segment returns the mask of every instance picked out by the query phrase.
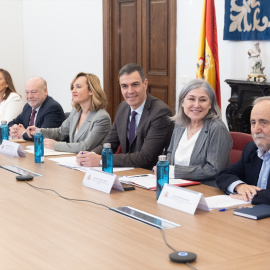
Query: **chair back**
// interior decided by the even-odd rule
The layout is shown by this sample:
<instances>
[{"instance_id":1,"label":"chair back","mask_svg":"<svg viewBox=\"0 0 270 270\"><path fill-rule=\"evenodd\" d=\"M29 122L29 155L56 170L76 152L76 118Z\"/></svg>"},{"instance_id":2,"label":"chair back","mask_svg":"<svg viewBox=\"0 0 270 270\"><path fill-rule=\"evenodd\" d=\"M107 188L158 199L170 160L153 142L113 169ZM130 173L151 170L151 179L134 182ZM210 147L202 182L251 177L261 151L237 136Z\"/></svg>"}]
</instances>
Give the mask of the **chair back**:
<instances>
[{"instance_id":1,"label":"chair back","mask_svg":"<svg viewBox=\"0 0 270 270\"><path fill-rule=\"evenodd\" d=\"M121 154L122 152L122 148L120 144L117 150L114 154Z\"/></svg>"},{"instance_id":2,"label":"chair back","mask_svg":"<svg viewBox=\"0 0 270 270\"><path fill-rule=\"evenodd\" d=\"M244 148L247 143L253 141L252 135L250 134L238 132L230 132L233 142L233 146L230 152L230 163L233 164L237 162L241 157L242 152Z\"/></svg>"}]
</instances>

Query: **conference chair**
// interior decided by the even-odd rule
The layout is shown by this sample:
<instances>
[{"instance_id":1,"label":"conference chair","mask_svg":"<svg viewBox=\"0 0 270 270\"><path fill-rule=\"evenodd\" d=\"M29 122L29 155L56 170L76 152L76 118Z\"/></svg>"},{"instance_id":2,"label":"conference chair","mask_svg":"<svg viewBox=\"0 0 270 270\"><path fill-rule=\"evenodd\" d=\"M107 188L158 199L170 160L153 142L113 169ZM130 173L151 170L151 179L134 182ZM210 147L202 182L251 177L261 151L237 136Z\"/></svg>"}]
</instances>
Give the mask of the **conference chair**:
<instances>
[{"instance_id":1,"label":"conference chair","mask_svg":"<svg viewBox=\"0 0 270 270\"><path fill-rule=\"evenodd\" d=\"M66 112L64 113L67 120L68 116L69 118L70 113L71 112Z\"/></svg>"},{"instance_id":2,"label":"conference chair","mask_svg":"<svg viewBox=\"0 0 270 270\"><path fill-rule=\"evenodd\" d=\"M242 152L244 148L247 143L253 141L252 137L250 134L238 132L230 132L233 142L233 146L230 152L230 163L233 164L237 162L241 157Z\"/></svg>"},{"instance_id":3,"label":"conference chair","mask_svg":"<svg viewBox=\"0 0 270 270\"><path fill-rule=\"evenodd\" d=\"M114 154L121 154L122 152L122 148L120 144L117 150Z\"/></svg>"}]
</instances>

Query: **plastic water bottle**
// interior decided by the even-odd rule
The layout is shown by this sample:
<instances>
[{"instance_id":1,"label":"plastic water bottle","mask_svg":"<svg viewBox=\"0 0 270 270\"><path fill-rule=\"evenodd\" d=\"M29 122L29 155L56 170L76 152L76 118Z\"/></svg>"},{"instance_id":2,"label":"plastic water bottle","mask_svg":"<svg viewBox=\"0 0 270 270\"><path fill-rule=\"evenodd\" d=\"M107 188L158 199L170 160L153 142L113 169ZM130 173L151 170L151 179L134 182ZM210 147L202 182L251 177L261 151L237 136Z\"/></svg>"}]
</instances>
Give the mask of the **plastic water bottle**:
<instances>
[{"instance_id":1,"label":"plastic water bottle","mask_svg":"<svg viewBox=\"0 0 270 270\"><path fill-rule=\"evenodd\" d=\"M3 120L2 119L0 128L1 130L1 145L2 143L2 142L5 138L5 140L9 140L9 129L7 123L7 121Z\"/></svg>"},{"instance_id":2,"label":"plastic water bottle","mask_svg":"<svg viewBox=\"0 0 270 270\"><path fill-rule=\"evenodd\" d=\"M37 163L43 163L44 161L44 145L43 134L41 133L41 129L36 129L36 132L34 136L34 143L35 161Z\"/></svg>"},{"instance_id":3,"label":"plastic water bottle","mask_svg":"<svg viewBox=\"0 0 270 270\"><path fill-rule=\"evenodd\" d=\"M156 176L157 180L156 191L156 195L157 199L158 199L163 188L165 184L165 183L169 183L169 164L168 164L166 155L160 155L158 158L159 161L157 162L156 169Z\"/></svg>"},{"instance_id":4,"label":"plastic water bottle","mask_svg":"<svg viewBox=\"0 0 270 270\"><path fill-rule=\"evenodd\" d=\"M113 153L111 148L111 144L109 143L104 143L103 147L104 147L102 151L102 170L109 173L113 173Z\"/></svg>"}]
</instances>

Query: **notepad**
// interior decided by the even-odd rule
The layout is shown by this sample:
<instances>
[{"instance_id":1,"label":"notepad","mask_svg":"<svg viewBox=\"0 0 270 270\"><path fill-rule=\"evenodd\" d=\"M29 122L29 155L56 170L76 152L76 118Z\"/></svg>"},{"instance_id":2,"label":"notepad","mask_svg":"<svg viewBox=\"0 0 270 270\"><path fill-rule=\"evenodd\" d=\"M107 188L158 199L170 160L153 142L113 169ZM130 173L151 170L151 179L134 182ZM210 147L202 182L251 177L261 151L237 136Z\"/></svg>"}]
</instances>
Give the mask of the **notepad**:
<instances>
[{"instance_id":1,"label":"notepad","mask_svg":"<svg viewBox=\"0 0 270 270\"><path fill-rule=\"evenodd\" d=\"M250 207L234 210L234 214L240 216L252 219L257 220L265 218L270 217L270 205L262 204L258 205L255 205Z\"/></svg>"},{"instance_id":2,"label":"notepad","mask_svg":"<svg viewBox=\"0 0 270 270\"><path fill-rule=\"evenodd\" d=\"M143 174L141 175L125 176L120 178L119 180L124 183L130 184L143 188L152 190L156 190L156 176L152 174ZM199 182L188 180L178 179L170 178L169 180L169 184L170 184L183 187L184 186L197 185L201 183Z\"/></svg>"}]
</instances>

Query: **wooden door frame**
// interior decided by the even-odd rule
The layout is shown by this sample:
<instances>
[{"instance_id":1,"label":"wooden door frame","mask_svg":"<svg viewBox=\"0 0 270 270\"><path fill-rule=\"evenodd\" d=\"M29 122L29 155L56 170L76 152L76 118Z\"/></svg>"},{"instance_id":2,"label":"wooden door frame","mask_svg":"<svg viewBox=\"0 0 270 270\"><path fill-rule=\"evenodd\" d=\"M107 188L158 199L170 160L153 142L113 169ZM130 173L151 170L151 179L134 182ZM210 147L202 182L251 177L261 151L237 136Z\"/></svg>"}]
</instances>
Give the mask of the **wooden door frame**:
<instances>
[{"instance_id":1,"label":"wooden door frame","mask_svg":"<svg viewBox=\"0 0 270 270\"><path fill-rule=\"evenodd\" d=\"M112 30L112 9L113 1L107 0L103 0L103 83L103 87L107 97L108 101L109 101L106 109L110 115L114 115L112 103L113 97L113 93L110 89L110 85L112 81L113 72L112 59L112 50L110 46L111 43L112 45L112 38L111 34Z\"/></svg>"},{"instance_id":2,"label":"wooden door frame","mask_svg":"<svg viewBox=\"0 0 270 270\"><path fill-rule=\"evenodd\" d=\"M112 24L112 19L113 1L109 0L103 0L103 87L109 101L106 109L111 116L114 116L116 112L113 109L114 96L111 90L113 78L113 63L112 58L113 48L109 45L114 43L113 36L111 35L113 27ZM176 46L175 44L175 49L168 48L169 52L169 75L168 77L169 83L174 91L168 97L168 104L171 109L173 114L175 113L176 97ZM176 44L176 35L177 17L176 18L177 10L177 0L171 1L170 10L169 10L171 22L175 25L175 29L169 29L168 34L172 43ZM143 59L140 60L142 61L138 61L138 64L142 65Z\"/></svg>"}]
</instances>

